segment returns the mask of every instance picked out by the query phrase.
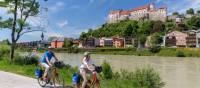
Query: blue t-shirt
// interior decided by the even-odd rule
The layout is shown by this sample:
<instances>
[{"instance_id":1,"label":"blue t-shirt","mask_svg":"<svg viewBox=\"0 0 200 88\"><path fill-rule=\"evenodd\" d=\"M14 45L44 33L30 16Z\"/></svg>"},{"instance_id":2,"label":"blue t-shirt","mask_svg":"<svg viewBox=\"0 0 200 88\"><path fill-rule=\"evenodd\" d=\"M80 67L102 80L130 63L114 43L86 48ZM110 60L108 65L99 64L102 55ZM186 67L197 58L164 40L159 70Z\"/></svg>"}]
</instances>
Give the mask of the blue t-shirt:
<instances>
[{"instance_id":1,"label":"blue t-shirt","mask_svg":"<svg viewBox=\"0 0 200 88\"><path fill-rule=\"evenodd\" d=\"M49 61L53 58L51 57L55 57L54 53L52 52L46 51L44 55L41 59L41 62L46 63L48 64L46 60L46 56L47 57Z\"/></svg>"}]
</instances>

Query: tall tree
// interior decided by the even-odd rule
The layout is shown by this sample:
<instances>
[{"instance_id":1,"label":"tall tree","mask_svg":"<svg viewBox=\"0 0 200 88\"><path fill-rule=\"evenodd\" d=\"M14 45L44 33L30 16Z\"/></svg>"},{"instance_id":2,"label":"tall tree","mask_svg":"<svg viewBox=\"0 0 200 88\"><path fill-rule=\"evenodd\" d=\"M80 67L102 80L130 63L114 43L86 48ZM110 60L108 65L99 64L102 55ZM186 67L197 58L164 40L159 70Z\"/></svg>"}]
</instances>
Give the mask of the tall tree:
<instances>
[{"instance_id":1,"label":"tall tree","mask_svg":"<svg viewBox=\"0 0 200 88\"><path fill-rule=\"evenodd\" d=\"M156 32L159 32L164 31L165 27L164 23L161 21L157 21L153 22L153 27L151 31L151 35L152 34Z\"/></svg>"},{"instance_id":2,"label":"tall tree","mask_svg":"<svg viewBox=\"0 0 200 88\"><path fill-rule=\"evenodd\" d=\"M179 13L177 12L173 12L172 15L179 15Z\"/></svg>"},{"instance_id":3,"label":"tall tree","mask_svg":"<svg viewBox=\"0 0 200 88\"><path fill-rule=\"evenodd\" d=\"M197 10L197 14L200 14L200 10Z\"/></svg>"},{"instance_id":4,"label":"tall tree","mask_svg":"<svg viewBox=\"0 0 200 88\"><path fill-rule=\"evenodd\" d=\"M8 8L8 14L9 14L13 15L8 19L2 22L5 24L0 27L7 29L11 29L11 40L10 57L11 61L13 60L16 46L17 41L19 40L21 36L25 34L31 32L38 31L40 30L35 30L30 27L32 26L28 24L27 19L30 17L36 16L39 12L39 2L38 2L35 0L5 0L5 1L0 3L1 7L5 7Z\"/></svg>"},{"instance_id":5,"label":"tall tree","mask_svg":"<svg viewBox=\"0 0 200 88\"><path fill-rule=\"evenodd\" d=\"M187 10L186 13L192 15L194 15L194 10L195 9L191 8Z\"/></svg>"},{"instance_id":6,"label":"tall tree","mask_svg":"<svg viewBox=\"0 0 200 88\"><path fill-rule=\"evenodd\" d=\"M193 17L188 20L187 20L186 24L189 29L192 30L196 30L200 28L200 17L193 16Z\"/></svg>"}]
</instances>

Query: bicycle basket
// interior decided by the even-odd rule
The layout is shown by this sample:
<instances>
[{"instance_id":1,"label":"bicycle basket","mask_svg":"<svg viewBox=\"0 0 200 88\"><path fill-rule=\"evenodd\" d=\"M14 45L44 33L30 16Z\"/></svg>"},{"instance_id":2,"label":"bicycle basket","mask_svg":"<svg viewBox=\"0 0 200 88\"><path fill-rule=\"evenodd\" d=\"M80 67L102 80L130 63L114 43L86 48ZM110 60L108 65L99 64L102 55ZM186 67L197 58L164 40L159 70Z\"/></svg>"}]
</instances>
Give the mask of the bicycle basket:
<instances>
[{"instance_id":1,"label":"bicycle basket","mask_svg":"<svg viewBox=\"0 0 200 88\"><path fill-rule=\"evenodd\" d=\"M63 62L59 61L57 62L56 63L55 61L54 66L58 68L62 68L66 66L65 65Z\"/></svg>"},{"instance_id":2,"label":"bicycle basket","mask_svg":"<svg viewBox=\"0 0 200 88\"><path fill-rule=\"evenodd\" d=\"M39 78L42 77L43 73L43 70L37 68L35 71L35 76Z\"/></svg>"},{"instance_id":3,"label":"bicycle basket","mask_svg":"<svg viewBox=\"0 0 200 88\"><path fill-rule=\"evenodd\" d=\"M101 73L102 71L102 66L95 66L95 71L97 71L97 73Z\"/></svg>"}]
</instances>

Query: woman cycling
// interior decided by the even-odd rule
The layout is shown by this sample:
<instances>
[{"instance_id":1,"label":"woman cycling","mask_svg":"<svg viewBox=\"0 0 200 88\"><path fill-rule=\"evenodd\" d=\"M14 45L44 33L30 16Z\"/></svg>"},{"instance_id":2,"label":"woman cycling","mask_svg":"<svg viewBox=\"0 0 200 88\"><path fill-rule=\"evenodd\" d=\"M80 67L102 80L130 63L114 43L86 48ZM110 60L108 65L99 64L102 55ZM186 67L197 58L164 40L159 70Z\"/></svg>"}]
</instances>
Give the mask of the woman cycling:
<instances>
[{"instance_id":1,"label":"woman cycling","mask_svg":"<svg viewBox=\"0 0 200 88\"><path fill-rule=\"evenodd\" d=\"M87 74L92 75L92 74L96 74L95 67L92 62L90 57L90 53L89 52L85 52L84 55L83 59L82 60L82 64L80 68L80 73L83 78L83 80L82 87L80 88L85 88L86 85L88 80L87 78Z\"/></svg>"}]
</instances>

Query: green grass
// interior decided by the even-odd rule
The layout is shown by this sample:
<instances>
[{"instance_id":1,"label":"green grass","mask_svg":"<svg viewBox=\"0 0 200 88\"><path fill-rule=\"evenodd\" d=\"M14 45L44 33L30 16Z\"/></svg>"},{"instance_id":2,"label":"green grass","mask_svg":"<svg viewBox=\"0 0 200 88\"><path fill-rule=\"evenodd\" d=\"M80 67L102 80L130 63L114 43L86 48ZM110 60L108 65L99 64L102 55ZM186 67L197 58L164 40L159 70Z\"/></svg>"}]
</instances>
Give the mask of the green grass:
<instances>
[{"instance_id":1,"label":"green grass","mask_svg":"<svg viewBox=\"0 0 200 88\"><path fill-rule=\"evenodd\" d=\"M101 88L154 88L149 86L155 85L159 85L155 83L159 82L157 83L162 83L162 81L160 79L159 74L155 73L155 71L151 69L145 68L141 68L143 69L139 69L134 72L130 72L123 70L122 70L119 72L114 72L111 74L109 74L113 76L112 77L108 79L106 77L105 79L102 72L99 77L100 78ZM11 63L7 60L0 60L0 70L8 72L15 73L21 75L30 77L35 78L34 73L34 72L37 67L38 66L32 65L23 65L9 64ZM72 84L72 74L78 71L78 69L77 67L73 67L67 66L66 68L60 69L59 68L60 73L65 80L65 82L67 86L71 86ZM147 83L141 87L137 87L138 85L141 86L141 85L138 84L138 78L139 76L141 79L140 81ZM158 88L162 88L162 86L160 87L155 87ZM136 84L134 83L137 83L137 86ZM145 87L148 86L150 87ZM107 67L106 65L105 67ZM111 69L110 67L109 69ZM154 75L156 76L153 76ZM150 79L152 80L149 80Z\"/></svg>"},{"instance_id":2,"label":"green grass","mask_svg":"<svg viewBox=\"0 0 200 88\"><path fill-rule=\"evenodd\" d=\"M21 65L9 64L11 63L6 60L1 60L0 63L0 70L8 72L16 73L22 75L34 78L35 76L34 75L34 71L36 68L36 66L34 65Z\"/></svg>"}]
</instances>

